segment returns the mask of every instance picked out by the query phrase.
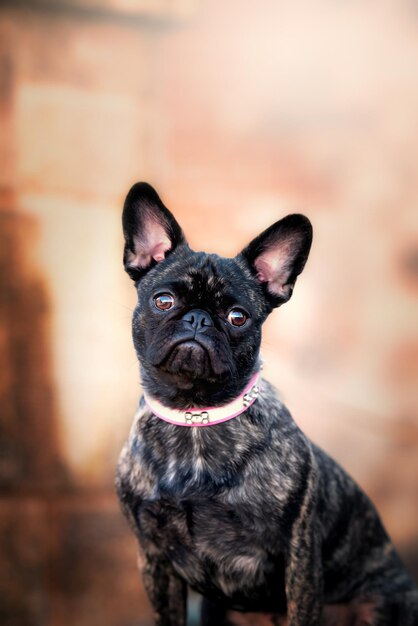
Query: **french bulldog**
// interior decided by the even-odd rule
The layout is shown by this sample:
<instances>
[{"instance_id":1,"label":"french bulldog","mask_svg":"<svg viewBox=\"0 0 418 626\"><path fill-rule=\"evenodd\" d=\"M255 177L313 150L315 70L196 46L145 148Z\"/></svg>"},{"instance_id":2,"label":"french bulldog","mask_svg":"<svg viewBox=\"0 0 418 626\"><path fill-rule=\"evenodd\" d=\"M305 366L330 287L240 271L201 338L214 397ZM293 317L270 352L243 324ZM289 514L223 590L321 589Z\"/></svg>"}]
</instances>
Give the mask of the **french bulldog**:
<instances>
[{"instance_id":1,"label":"french bulldog","mask_svg":"<svg viewBox=\"0 0 418 626\"><path fill-rule=\"evenodd\" d=\"M202 626L257 623L293 626L418 626L418 591L403 565L371 501L337 463L303 434L271 385L260 377L260 346L262 324L273 309L288 301L308 256L312 239L310 220L299 214L288 215L268 228L233 259L191 250L179 225L150 184L138 183L128 192L123 211L124 265L138 292L138 303L133 313L132 336L139 363L144 395L119 461L116 481L119 500L140 545L140 569L155 615L155 626L185 626L188 587L203 595Z\"/></svg>"}]
</instances>

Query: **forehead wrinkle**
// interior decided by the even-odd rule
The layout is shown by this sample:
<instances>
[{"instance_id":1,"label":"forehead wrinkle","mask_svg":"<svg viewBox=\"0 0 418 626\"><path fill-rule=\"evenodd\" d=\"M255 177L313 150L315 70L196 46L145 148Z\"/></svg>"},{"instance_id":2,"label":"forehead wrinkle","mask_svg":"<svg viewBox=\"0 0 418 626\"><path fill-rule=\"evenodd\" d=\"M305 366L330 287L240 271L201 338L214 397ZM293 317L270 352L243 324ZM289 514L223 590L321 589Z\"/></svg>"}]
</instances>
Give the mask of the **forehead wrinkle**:
<instances>
[{"instance_id":1,"label":"forehead wrinkle","mask_svg":"<svg viewBox=\"0 0 418 626\"><path fill-rule=\"evenodd\" d=\"M211 258L207 257L200 263L196 266L188 271L186 275L186 281L191 290L192 291L201 296L212 297L217 301L223 293L225 286L225 280L219 273L215 264Z\"/></svg>"},{"instance_id":2,"label":"forehead wrinkle","mask_svg":"<svg viewBox=\"0 0 418 626\"><path fill-rule=\"evenodd\" d=\"M185 290L190 301L191 306L196 306L208 309L220 309L225 310L236 302L236 282L237 277L236 273L240 274L240 268L235 266L232 260L223 258L213 254L208 254L201 252L194 255L193 262L183 266L183 272L179 278L182 290Z\"/></svg>"},{"instance_id":3,"label":"forehead wrinkle","mask_svg":"<svg viewBox=\"0 0 418 626\"><path fill-rule=\"evenodd\" d=\"M251 297L251 290L248 291L247 283L248 279L240 266L231 259L225 258L210 254L212 255L203 255L198 259L193 268L189 268L187 272L187 288L190 296L204 308L214 308L226 312L231 306L240 305L252 312L254 304Z\"/></svg>"}]
</instances>

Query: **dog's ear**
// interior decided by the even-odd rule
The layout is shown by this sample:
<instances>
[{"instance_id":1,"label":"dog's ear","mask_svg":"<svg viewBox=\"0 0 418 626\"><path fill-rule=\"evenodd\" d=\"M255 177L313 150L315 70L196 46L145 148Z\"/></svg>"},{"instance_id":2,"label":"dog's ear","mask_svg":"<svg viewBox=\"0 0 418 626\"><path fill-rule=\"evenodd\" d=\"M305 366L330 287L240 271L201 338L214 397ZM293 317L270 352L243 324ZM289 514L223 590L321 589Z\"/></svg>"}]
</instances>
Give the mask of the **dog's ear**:
<instances>
[{"instance_id":1,"label":"dog's ear","mask_svg":"<svg viewBox=\"0 0 418 626\"><path fill-rule=\"evenodd\" d=\"M249 264L251 270L259 282L263 285L266 296L272 306L279 306L285 302L291 297L297 276L301 273L308 257L312 241L312 227L310 221L305 216L298 214L292 214L275 223L256 238L243 250L240 256Z\"/></svg>"},{"instance_id":2,"label":"dog's ear","mask_svg":"<svg viewBox=\"0 0 418 626\"><path fill-rule=\"evenodd\" d=\"M180 227L171 213L164 205L155 190L149 184L141 182L134 185L130 190L125 201L122 218L125 243L123 260L125 269L132 279L137 281L152 267L163 260L181 244L186 242Z\"/></svg>"}]
</instances>

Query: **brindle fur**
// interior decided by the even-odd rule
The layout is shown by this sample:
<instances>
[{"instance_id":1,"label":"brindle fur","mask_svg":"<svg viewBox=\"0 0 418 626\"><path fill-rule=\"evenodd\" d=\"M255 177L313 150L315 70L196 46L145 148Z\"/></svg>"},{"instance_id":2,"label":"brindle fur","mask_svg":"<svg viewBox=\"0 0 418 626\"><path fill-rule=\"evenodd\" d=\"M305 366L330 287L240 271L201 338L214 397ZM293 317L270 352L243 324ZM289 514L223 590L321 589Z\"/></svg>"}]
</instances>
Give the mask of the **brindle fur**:
<instances>
[{"instance_id":1,"label":"brindle fur","mask_svg":"<svg viewBox=\"0 0 418 626\"><path fill-rule=\"evenodd\" d=\"M202 428L178 427L155 417L142 400L120 459L117 474L117 489L121 504L141 547L140 569L154 610L156 626L184 626L188 586L204 595L202 626L273 624L284 626L418 626L418 592L400 560L370 500L340 466L302 433L270 384L263 379L260 398L240 416L221 424ZM231 259L190 251L176 222L149 185L136 185L128 195L124 215L126 269L136 281L139 299L133 318L133 339L140 362L143 383L148 392L170 407L209 406L223 404L239 394L258 367L261 326L271 309L281 303L256 277L251 260L263 251L266 239L260 236L238 257ZM134 233L148 232L154 216L169 235L171 246L162 262L151 261L145 268L128 265L136 251ZM196 308L208 312L215 325L205 329L204 352L180 347L188 326L182 319L184 313ZM219 322L232 302L245 306L251 315L250 329L238 333ZM155 312L152 307L152 296L169 288L181 302L174 313ZM304 248L290 281L292 286L304 265L311 241Z\"/></svg>"}]
</instances>

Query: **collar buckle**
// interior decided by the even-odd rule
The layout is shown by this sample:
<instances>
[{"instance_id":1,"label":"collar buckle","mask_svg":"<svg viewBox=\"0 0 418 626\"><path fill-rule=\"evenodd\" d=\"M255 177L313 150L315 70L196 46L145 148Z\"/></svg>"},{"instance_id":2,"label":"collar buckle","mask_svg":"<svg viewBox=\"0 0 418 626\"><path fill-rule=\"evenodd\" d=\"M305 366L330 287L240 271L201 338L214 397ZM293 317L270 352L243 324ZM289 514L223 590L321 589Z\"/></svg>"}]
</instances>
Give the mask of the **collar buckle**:
<instances>
[{"instance_id":1,"label":"collar buckle","mask_svg":"<svg viewBox=\"0 0 418 626\"><path fill-rule=\"evenodd\" d=\"M195 412L186 411L184 415L185 423L189 425L198 424L209 424L209 414L207 411Z\"/></svg>"}]
</instances>

